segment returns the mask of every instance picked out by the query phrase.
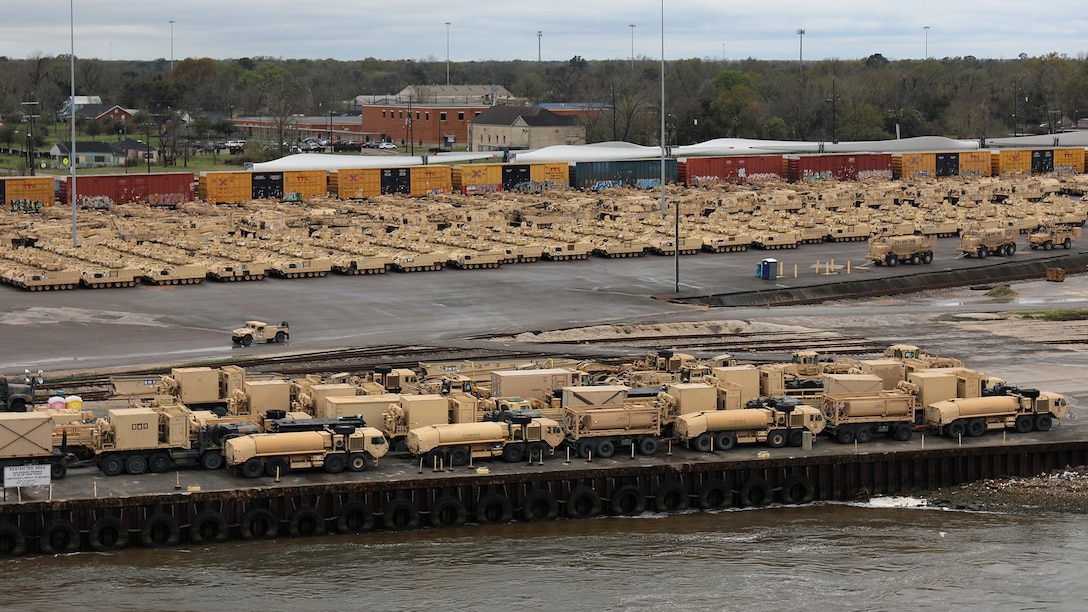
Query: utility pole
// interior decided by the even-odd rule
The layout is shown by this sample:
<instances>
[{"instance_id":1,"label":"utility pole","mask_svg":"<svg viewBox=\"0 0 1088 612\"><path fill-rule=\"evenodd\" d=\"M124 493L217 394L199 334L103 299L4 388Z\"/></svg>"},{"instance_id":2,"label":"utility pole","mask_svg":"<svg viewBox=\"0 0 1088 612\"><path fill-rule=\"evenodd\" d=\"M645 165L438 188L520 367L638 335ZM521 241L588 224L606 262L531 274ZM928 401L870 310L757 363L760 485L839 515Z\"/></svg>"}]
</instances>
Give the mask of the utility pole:
<instances>
[{"instance_id":1,"label":"utility pole","mask_svg":"<svg viewBox=\"0 0 1088 612\"><path fill-rule=\"evenodd\" d=\"M537 30L538 44L538 63L542 63L541 45L542 31Z\"/></svg>"},{"instance_id":2,"label":"utility pole","mask_svg":"<svg viewBox=\"0 0 1088 612\"><path fill-rule=\"evenodd\" d=\"M173 72L175 64L174 55L174 20L169 20L170 28L170 45L171 65L171 73Z\"/></svg>"},{"instance_id":3,"label":"utility pole","mask_svg":"<svg viewBox=\"0 0 1088 612\"><path fill-rule=\"evenodd\" d=\"M450 84L450 54L449 50L450 46L450 30L451 22L445 22L446 30L446 85L449 86Z\"/></svg>"}]
</instances>

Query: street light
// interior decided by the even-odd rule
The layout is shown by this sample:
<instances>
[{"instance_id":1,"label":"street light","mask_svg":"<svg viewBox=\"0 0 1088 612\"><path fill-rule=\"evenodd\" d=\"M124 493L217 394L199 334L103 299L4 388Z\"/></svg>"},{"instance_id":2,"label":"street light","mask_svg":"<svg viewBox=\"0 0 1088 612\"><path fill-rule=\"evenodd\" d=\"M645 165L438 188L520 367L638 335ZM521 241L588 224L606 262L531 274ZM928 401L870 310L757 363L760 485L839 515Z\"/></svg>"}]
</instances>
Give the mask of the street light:
<instances>
[{"instance_id":1,"label":"street light","mask_svg":"<svg viewBox=\"0 0 1088 612\"><path fill-rule=\"evenodd\" d=\"M806 32L804 29L797 29L796 33L799 35L799 71L803 73L803 37Z\"/></svg>"},{"instance_id":2,"label":"street light","mask_svg":"<svg viewBox=\"0 0 1088 612\"><path fill-rule=\"evenodd\" d=\"M171 63L171 73L174 68L174 48L173 44L174 40L173 32L174 28L173 28L175 21L173 20L169 20L170 28L170 41Z\"/></svg>"},{"instance_id":3,"label":"street light","mask_svg":"<svg viewBox=\"0 0 1088 612\"><path fill-rule=\"evenodd\" d=\"M634 30L637 24L629 24L630 29L631 33L631 45L630 64L633 69L634 44Z\"/></svg>"},{"instance_id":4,"label":"street light","mask_svg":"<svg viewBox=\"0 0 1088 612\"><path fill-rule=\"evenodd\" d=\"M451 22L445 22L446 30L446 85L449 86L450 84L450 55L449 51L450 41L450 30Z\"/></svg>"},{"instance_id":5,"label":"street light","mask_svg":"<svg viewBox=\"0 0 1088 612\"><path fill-rule=\"evenodd\" d=\"M928 60L928 32L930 28L928 25L923 27L925 34L925 60Z\"/></svg>"},{"instance_id":6,"label":"street light","mask_svg":"<svg viewBox=\"0 0 1088 612\"><path fill-rule=\"evenodd\" d=\"M541 51L541 47L542 31L537 30L538 44L538 63L541 63L542 59Z\"/></svg>"},{"instance_id":7,"label":"street light","mask_svg":"<svg viewBox=\"0 0 1088 612\"><path fill-rule=\"evenodd\" d=\"M70 191L72 212L72 242L73 248L78 248L77 221L76 159L77 161L76 148L75 104L75 78L74 63L75 59L74 46L74 0L70 0L70 41L71 45L70 60L70 84L71 90L70 95L69 114L71 133L71 148L69 152L69 163L71 171L71 187Z\"/></svg>"}]
</instances>

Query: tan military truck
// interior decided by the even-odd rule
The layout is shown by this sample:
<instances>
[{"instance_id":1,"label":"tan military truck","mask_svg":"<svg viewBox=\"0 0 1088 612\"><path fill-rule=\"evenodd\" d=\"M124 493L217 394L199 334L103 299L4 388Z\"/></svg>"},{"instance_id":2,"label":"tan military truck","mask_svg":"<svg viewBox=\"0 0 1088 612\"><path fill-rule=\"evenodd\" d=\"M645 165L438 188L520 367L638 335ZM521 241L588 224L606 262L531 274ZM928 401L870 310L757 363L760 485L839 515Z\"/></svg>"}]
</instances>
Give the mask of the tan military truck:
<instances>
[{"instance_id":1,"label":"tan military truck","mask_svg":"<svg viewBox=\"0 0 1088 612\"><path fill-rule=\"evenodd\" d=\"M780 405L757 408L706 411L678 416L673 423L676 437L701 452L711 452L715 450L729 451L738 443L751 443L764 442L773 449L787 445L799 447L803 444L805 430L817 435L824 430L826 423L820 410L814 407L791 402Z\"/></svg>"},{"instance_id":2,"label":"tan military truck","mask_svg":"<svg viewBox=\"0 0 1088 612\"><path fill-rule=\"evenodd\" d=\"M1002 256L1010 256L1015 253L1019 234L1015 228L976 228L962 232L957 251L968 257L975 256L982 259L991 254Z\"/></svg>"},{"instance_id":3,"label":"tan military truck","mask_svg":"<svg viewBox=\"0 0 1088 612\"><path fill-rule=\"evenodd\" d=\"M1055 419L1061 420L1068 415L1069 407L1065 398L1058 394L1039 391L1035 389L1021 389L1004 395L970 398L956 398L932 403L925 407L925 424L937 427L941 434L952 437L966 436L979 437L989 430L1013 429L1020 434L1034 430L1047 431L1051 429Z\"/></svg>"},{"instance_id":4,"label":"tan military truck","mask_svg":"<svg viewBox=\"0 0 1088 612\"><path fill-rule=\"evenodd\" d=\"M372 427L357 427L350 425L336 425L329 428L313 431L293 431L245 435L227 439L223 445L223 455L229 467L237 468L246 478L254 478L263 474L274 477L296 469L323 467L327 473L339 473L347 469L354 472L363 471L371 467L388 452L389 446L381 431Z\"/></svg>"},{"instance_id":5,"label":"tan military truck","mask_svg":"<svg viewBox=\"0 0 1088 612\"><path fill-rule=\"evenodd\" d=\"M446 465L459 466L468 464L471 458L487 458L500 457L511 464L527 458L542 460L545 452L551 453L564 439L563 430L558 422L547 418L516 418L509 421L431 425L412 429L408 432L407 443L409 452L414 456L422 456L426 466Z\"/></svg>"},{"instance_id":6,"label":"tan military truck","mask_svg":"<svg viewBox=\"0 0 1088 612\"><path fill-rule=\"evenodd\" d=\"M248 346L255 342L270 342L281 343L289 340L290 335L288 323L284 321L279 325L268 324L260 321L246 321L243 327L232 330L232 342L237 345Z\"/></svg>"},{"instance_id":7,"label":"tan military truck","mask_svg":"<svg viewBox=\"0 0 1088 612\"><path fill-rule=\"evenodd\" d=\"M910 440L913 435L916 413L916 398L912 395L896 391L884 391L873 393L823 395L821 407L826 421L825 432L842 444L870 442L875 433L884 433L897 440L903 442Z\"/></svg>"},{"instance_id":8,"label":"tan military truck","mask_svg":"<svg viewBox=\"0 0 1088 612\"><path fill-rule=\"evenodd\" d=\"M18 413L0 414L0 482L3 481L3 467L49 464L51 479L61 480L65 477L70 456L55 446L53 436L53 423L50 415L44 412L31 411Z\"/></svg>"},{"instance_id":9,"label":"tan military truck","mask_svg":"<svg viewBox=\"0 0 1088 612\"><path fill-rule=\"evenodd\" d=\"M1080 238L1082 231L1080 227L1064 225L1041 225L1033 230L1028 237L1029 247L1033 250L1041 249L1049 251L1059 245L1066 249L1070 249L1073 241Z\"/></svg>"},{"instance_id":10,"label":"tan military truck","mask_svg":"<svg viewBox=\"0 0 1088 612\"><path fill-rule=\"evenodd\" d=\"M892 268L901 262L915 264L930 264L933 260L933 253L936 242L934 236L918 235L879 235L872 238L869 242L869 248L865 258L877 265L887 265Z\"/></svg>"},{"instance_id":11,"label":"tan military truck","mask_svg":"<svg viewBox=\"0 0 1088 612\"><path fill-rule=\"evenodd\" d=\"M618 405L570 406L564 407L564 429L566 433L566 443L582 458L592 457L610 458L619 447L634 446L643 455L653 455L657 451L662 429L661 408L655 405L626 403Z\"/></svg>"}]
</instances>

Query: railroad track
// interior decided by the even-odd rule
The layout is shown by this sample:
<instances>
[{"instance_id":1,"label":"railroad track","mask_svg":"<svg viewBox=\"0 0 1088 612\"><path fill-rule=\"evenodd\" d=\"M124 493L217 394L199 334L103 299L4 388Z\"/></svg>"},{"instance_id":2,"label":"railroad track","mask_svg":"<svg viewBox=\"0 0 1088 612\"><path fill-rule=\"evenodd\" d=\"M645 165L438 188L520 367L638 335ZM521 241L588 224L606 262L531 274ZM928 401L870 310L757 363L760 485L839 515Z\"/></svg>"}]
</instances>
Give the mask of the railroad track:
<instances>
[{"instance_id":1,"label":"railroad track","mask_svg":"<svg viewBox=\"0 0 1088 612\"><path fill-rule=\"evenodd\" d=\"M666 348L698 354L731 353L744 356L741 361L764 362L785 359L794 351L815 350L824 354L856 355L882 352L884 347L859 336L818 335L806 336L785 333L677 334L643 335L636 337L549 342L547 347L526 343L523 350L512 350L508 347L489 349L485 347L464 348L451 347L384 345L266 356L258 355L233 357L228 363L256 372L269 372L286 376L372 370L376 365L388 365L395 368L416 368L420 362L520 359L528 360L554 358L562 351L555 347L570 347L580 358L620 363L626 358L614 356L617 348L656 350ZM112 392L111 376L93 372L67 374L53 378L46 375L45 394L61 389L70 395L78 395L86 401L101 401L109 398ZM117 375L154 377L169 373L169 367L133 368ZM224 362L185 365L205 365L220 366Z\"/></svg>"}]
</instances>

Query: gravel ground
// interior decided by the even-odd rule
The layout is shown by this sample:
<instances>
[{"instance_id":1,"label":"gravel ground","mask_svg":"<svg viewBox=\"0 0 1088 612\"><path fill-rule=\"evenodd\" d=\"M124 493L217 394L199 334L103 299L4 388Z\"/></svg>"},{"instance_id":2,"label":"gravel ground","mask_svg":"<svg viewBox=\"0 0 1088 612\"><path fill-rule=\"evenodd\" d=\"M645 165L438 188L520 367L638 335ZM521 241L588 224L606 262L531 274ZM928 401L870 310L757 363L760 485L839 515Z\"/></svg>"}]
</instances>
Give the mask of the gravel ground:
<instances>
[{"instance_id":1,"label":"gravel ground","mask_svg":"<svg viewBox=\"0 0 1088 612\"><path fill-rule=\"evenodd\" d=\"M1088 466L1072 467L1068 467L1032 478L988 479L957 487L937 489L927 495L929 505L949 508L1010 513L1033 514L1044 512L1088 513Z\"/></svg>"}]
</instances>

